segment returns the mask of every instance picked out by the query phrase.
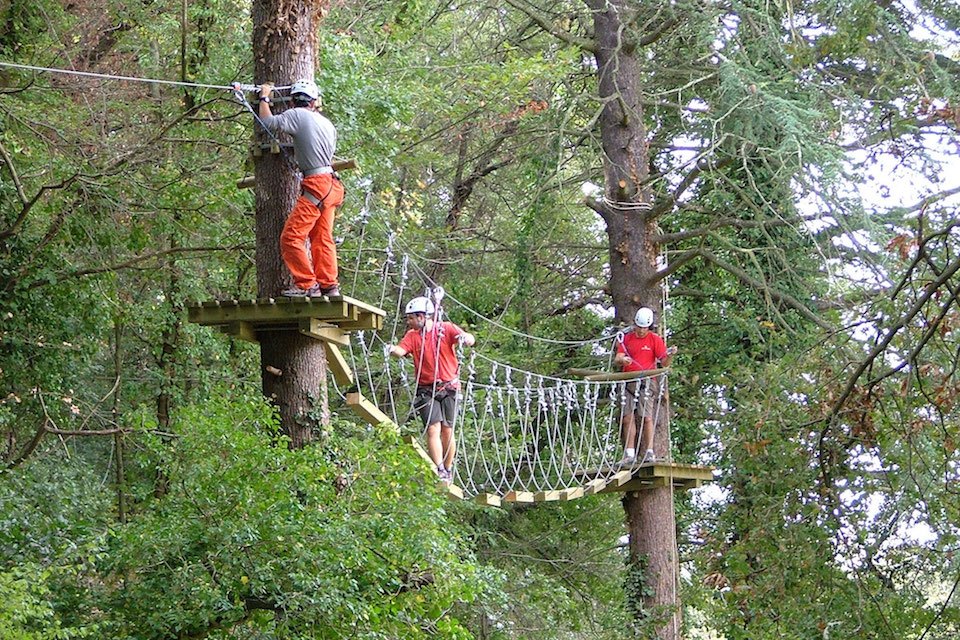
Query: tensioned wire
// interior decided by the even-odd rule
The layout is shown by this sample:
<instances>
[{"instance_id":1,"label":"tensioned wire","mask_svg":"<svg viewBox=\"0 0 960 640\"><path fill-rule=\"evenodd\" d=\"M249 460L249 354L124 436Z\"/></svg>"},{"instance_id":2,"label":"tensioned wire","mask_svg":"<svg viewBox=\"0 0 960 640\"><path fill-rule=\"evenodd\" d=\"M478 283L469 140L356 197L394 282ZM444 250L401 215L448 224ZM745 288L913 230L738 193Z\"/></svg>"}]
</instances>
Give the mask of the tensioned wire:
<instances>
[{"instance_id":1,"label":"tensioned wire","mask_svg":"<svg viewBox=\"0 0 960 640\"><path fill-rule=\"evenodd\" d=\"M0 61L0 67L14 68L24 70L97 78L107 80L140 82L147 83L224 90L233 90L238 89L251 92L259 90L259 85L253 84L218 85L181 81L177 81L90 72L58 68L29 65ZM287 86L275 86L274 89L281 90L291 88Z\"/></svg>"}]
</instances>

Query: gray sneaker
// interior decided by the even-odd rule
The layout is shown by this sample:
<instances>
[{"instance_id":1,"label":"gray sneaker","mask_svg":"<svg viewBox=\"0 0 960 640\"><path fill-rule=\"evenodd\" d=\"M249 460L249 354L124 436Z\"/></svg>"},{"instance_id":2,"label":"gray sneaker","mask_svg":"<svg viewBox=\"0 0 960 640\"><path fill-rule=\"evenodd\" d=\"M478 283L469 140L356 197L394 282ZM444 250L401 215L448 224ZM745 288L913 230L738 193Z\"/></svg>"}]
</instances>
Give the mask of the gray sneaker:
<instances>
[{"instance_id":1,"label":"gray sneaker","mask_svg":"<svg viewBox=\"0 0 960 640\"><path fill-rule=\"evenodd\" d=\"M283 297L306 297L308 294L308 290L299 287L295 285L283 291L279 294Z\"/></svg>"},{"instance_id":2,"label":"gray sneaker","mask_svg":"<svg viewBox=\"0 0 960 640\"><path fill-rule=\"evenodd\" d=\"M307 289L303 289L297 286L296 285L285 290L281 294L282 297L304 297L317 298L325 296L321 287L317 284L316 284Z\"/></svg>"},{"instance_id":3,"label":"gray sneaker","mask_svg":"<svg viewBox=\"0 0 960 640\"><path fill-rule=\"evenodd\" d=\"M330 287L320 288L321 293L320 295L332 298L343 297L337 285L333 285Z\"/></svg>"},{"instance_id":4,"label":"gray sneaker","mask_svg":"<svg viewBox=\"0 0 960 640\"><path fill-rule=\"evenodd\" d=\"M623 467L628 467L633 466L636 462L636 457L629 455L624 455L623 459L618 463L618 466Z\"/></svg>"},{"instance_id":5,"label":"gray sneaker","mask_svg":"<svg viewBox=\"0 0 960 640\"><path fill-rule=\"evenodd\" d=\"M452 484L452 472L448 470L444 469L440 469L438 472L439 479L445 484Z\"/></svg>"},{"instance_id":6,"label":"gray sneaker","mask_svg":"<svg viewBox=\"0 0 960 640\"><path fill-rule=\"evenodd\" d=\"M655 453L653 449L648 449L645 453L642 460L641 464L651 464L656 462L657 460Z\"/></svg>"}]
</instances>

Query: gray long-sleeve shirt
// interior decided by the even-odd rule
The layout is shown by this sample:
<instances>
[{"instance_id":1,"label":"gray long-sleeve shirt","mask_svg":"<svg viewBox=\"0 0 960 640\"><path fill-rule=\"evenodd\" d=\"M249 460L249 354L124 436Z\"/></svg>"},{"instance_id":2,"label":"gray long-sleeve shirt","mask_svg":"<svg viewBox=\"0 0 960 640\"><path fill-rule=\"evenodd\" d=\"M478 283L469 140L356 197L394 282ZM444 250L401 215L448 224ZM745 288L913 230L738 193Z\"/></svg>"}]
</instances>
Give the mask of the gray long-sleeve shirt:
<instances>
[{"instance_id":1,"label":"gray long-sleeve shirt","mask_svg":"<svg viewBox=\"0 0 960 640\"><path fill-rule=\"evenodd\" d=\"M299 107L290 109L278 115L272 115L262 119L264 126L274 132L282 131L292 135L296 160L302 172L330 166L336 149L337 135L336 129L329 119L317 112L306 108Z\"/></svg>"}]
</instances>

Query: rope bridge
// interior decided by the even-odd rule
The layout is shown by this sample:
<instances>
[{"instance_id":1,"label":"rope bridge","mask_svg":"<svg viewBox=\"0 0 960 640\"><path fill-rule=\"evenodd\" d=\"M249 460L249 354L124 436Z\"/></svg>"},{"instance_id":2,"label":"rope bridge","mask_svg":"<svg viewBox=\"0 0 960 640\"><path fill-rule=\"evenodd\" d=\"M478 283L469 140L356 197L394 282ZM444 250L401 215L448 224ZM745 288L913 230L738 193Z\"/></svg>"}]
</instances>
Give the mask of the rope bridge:
<instances>
[{"instance_id":1,"label":"rope bridge","mask_svg":"<svg viewBox=\"0 0 960 640\"><path fill-rule=\"evenodd\" d=\"M713 479L710 467L675 464L669 458L645 465L623 465L619 420L627 400L627 387L637 387L638 427L647 415L660 425L667 424L668 370L618 374L587 370L569 370L579 378L563 378L522 370L486 357L478 340L477 348L458 354L461 365L457 412L453 426L457 452L452 483L442 486L453 497L487 503L569 500L601 492L630 491L656 487L693 488ZM347 297L210 301L188 305L189 319L252 342L265 332L291 330L322 340L336 386L349 409L373 425L388 423L410 434L405 438L433 468L433 464L420 442L421 422L413 408L415 384L409 363L390 358L386 348L399 340L403 299L434 290L424 275L412 284L410 257L384 262L380 304L395 309L389 316L382 308ZM612 353L615 333L582 343L595 352Z\"/></svg>"}]
</instances>

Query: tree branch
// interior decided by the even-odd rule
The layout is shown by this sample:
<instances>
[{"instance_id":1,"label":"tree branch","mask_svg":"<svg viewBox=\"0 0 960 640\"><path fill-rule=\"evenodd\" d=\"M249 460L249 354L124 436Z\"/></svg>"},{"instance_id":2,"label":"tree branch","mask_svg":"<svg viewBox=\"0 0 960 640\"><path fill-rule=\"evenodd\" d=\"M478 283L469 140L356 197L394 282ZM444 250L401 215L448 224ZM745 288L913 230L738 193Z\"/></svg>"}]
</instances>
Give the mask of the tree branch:
<instances>
[{"instance_id":1,"label":"tree branch","mask_svg":"<svg viewBox=\"0 0 960 640\"><path fill-rule=\"evenodd\" d=\"M699 256L733 275L743 283L765 293L775 300L797 311L800 315L826 331L833 331L834 327L822 319L798 300L792 296L774 289L765 282L754 277L741 268L725 261L706 249L700 248L688 251L677 260L673 260L668 268L658 271L652 280L654 283L671 274L683 264Z\"/></svg>"},{"instance_id":2,"label":"tree branch","mask_svg":"<svg viewBox=\"0 0 960 640\"><path fill-rule=\"evenodd\" d=\"M8 168L17 192L21 205L26 206L28 201L23 188L22 184L15 166L9 154L4 145L0 141L0 154Z\"/></svg>"},{"instance_id":3,"label":"tree branch","mask_svg":"<svg viewBox=\"0 0 960 640\"><path fill-rule=\"evenodd\" d=\"M879 356L884 352L897 334L902 329L921 311L926 303L939 291L942 286L960 270L960 259L956 259L936 280L930 282L923 293L914 304L889 330L887 334L870 352L860 363L824 418L831 419L838 415L840 410L855 388L859 379ZM820 439L822 443L830 426L829 421L827 425L822 431Z\"/></svg>"},{"instance_id":4,"label":"tree branch","mask_svg":"<svg viewBox=\"0 0 960 640\"><path fill-rule=\"evenodd\" d=\"M551 35L571 45L596 54L597 46L593 40L578 37L566 31L559 29L545 19L531 8L517 0L506 0L509 5L522 12L545 31Z\"/></svg>"},{"instance_id":5,"label":"tree branch","mask_svg":"<svg viewBox=\"0 0 960 640\"><path fill-rule=\"evenodd\" d=\"M23 463L33 452L37 447L47 431L46 427L46 423L42 423L31 440L20 454L6 465L7 469L12 469Z\"/></svg>"},{"instance_id":6,"label":"tree branch","mask_svg":"<svg viewBox=\"0 0 960 640\"><path fill-rule=\"evenodd\" d=\"M584 296L546 313L546 317L555 317L564 315L573 311L581 309L590 304L605 304L607 301L603 298L595 296Z\"/></svg>"},{"instance_id":7,"label":"tree branch","mask_svg":"<svg viewBox=\"0 0 960 640\"><path fill-rule=\"evenodd\" d=\"M5 230L0 231L0 242L18 234L22 228L29 213L44 194L48 191L58 190L66 188L79 178L81 174L75 174L57 184L50 184L42 186L30 200L22 199L22 206L21 211L12 225Z\"/></svg>"},{"instance_id":8,"label":"tree branch","mask_svg":"<svg viewBox=\"0 0 960 640\"><path fill-rule=\"evenodd\" d=\"M219 247L215 246L205 247L175 247L156 251L134 257L122 262L101 267L85 269L60 275L59 280L63 280L116 271L133 267L139 263L155 258L162 257L169 254L186 253L251 250L253 246L243 245L237 245L230 247ZM30 284L28 288L32 289L46 286L50 283L46 281L38 281Z\"/></svg>"},{"instance_id":9,"label":"tree branch","mask_svg":"<svg viewBox=\"0 0 960 640\"><path fill-rule=\"evenodd\" d=\"M681 232L669 233L663 233L653 237L653 241L659 244L667 244L708 235L721 228L734 228L739 230L755 228L768 229L792 224L788 221L773 219L760 221L744 220L736 218L719 218L705 226Z\"/></svg>"},{"instance_id":10,"label":"tree branch","mask_svg":"<svg viewBox=\"0 0 960 640\"><path fill-rule=\"evenodd\" d=\"M646 217L652 220L658 218L671 209L674 205L707 169L721 169L733 163L736 156L728 156L715 163L708 158L701 159L683 178L673 192L654 206ZM704 154L711 152L724 141L729 134L724 134L720 139L708 149L704 151Z\"/></svg>"}]
</instances>

